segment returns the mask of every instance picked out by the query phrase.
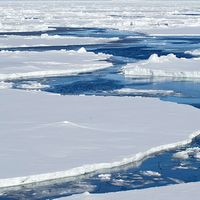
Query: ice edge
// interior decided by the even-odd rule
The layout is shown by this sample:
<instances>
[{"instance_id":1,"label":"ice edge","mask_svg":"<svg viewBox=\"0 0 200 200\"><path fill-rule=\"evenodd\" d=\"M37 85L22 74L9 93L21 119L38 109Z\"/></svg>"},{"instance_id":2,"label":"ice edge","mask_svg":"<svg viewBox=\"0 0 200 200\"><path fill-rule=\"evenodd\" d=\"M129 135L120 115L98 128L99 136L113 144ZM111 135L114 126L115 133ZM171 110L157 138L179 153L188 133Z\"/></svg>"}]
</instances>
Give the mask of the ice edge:
<instances>
[{"instance_id":1,"label":"ice edge","mask_svg":"<svg viewBox=\"0 0 200 200\"><path fill-rule=\"evenodd\" d=\"M190 135L188 139L178 142L151 148L145 152L141 152L136 154L132 157L128 158L125 158L121 161L119 161L111 163L102 163L87 165L83 165L83 166L64 171L55 172L43 174L35 175L20 177L4 179L0 179L0 189L11 187L19 186L36 183L41 182L54 180L78 176L97 171L98 170L108 169L110 168L119 167L132 163L141 161L157 153L167 150L169 150L191 143L193 139L194 139L198 136L200 136L200 130L195 132L194 132Z\"/></svg>"}]
</instances>

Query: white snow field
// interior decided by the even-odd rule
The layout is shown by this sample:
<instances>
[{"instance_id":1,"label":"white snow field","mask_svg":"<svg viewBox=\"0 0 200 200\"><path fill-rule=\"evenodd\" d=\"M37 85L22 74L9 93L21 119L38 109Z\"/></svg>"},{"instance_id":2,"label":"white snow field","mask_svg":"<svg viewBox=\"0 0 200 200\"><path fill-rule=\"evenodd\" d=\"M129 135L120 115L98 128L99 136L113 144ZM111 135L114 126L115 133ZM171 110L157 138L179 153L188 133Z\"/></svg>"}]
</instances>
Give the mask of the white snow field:
<instances>
[{"instance_id":1,"label":"white snow field","mask_svg":"<svg viewBox=\"0 0 200 200\"><path fill-rule=\"evenodd\" d=\"M200 0L181 1L183 0L170 0L166 1L160 0L131 0L123 1L125 0L117 1L119 0L95 1L90 0L78 1L71 0L63 1L23 1L0 1L0 28L1 32L22 31L32 31L52 29L55 27L96 27L115 28L123 30L140 31L152 34L189 34L200 34L199 24L200 20L199 16L200 12L199 8L200 4Z\"/></svg>"},{"instance_id":2,"label":"white snow field","mask_svg":"<svg viewBox=\"0 0 200 200\"><path fill-rule=\"evenodd\" d=\"M2 89L0 92L0 124L1 128L0 137L0 187L4 187L54 179L64 177L79 175L99 169L117 166L140 160L164 149L168 149L191 142L191 138L198 134L200 129L199 121L200 115L200 110L194 108L190 106L165 102L152 98L106 97L84 96L67 96L53 95L41 92L25 91L10 89Z\"/></svg>"},{"instance_id":3,"label":"white snow field","mask_svg":"<svg viewBox=\"0 0 200 200\"><path fill-rule=\"evenodd\" d=\"M94 44L105 43L118 40L119 38L103 38L83 37L63 36L55 35L51 36L47 34L43 34L40 36L0 36L0 48L6 48L21 47L48 46L62 46L73 45L77 45Z\"/></svg>"},{"instance_id":4,"label":"white snow field","mask_svg":"<svg viewBox=\"0 0 200 200\"><path fill-rule=\"evenodd\" d=\"M166 56L160 56L160 57L156 54L152 54L148 60L142 61L135 63L127 64L122 70L125 76L137 76L158 77L164 77L185 78L195 78L199 79L200 77L200 58L193 58L189 59L183 58L178 58L173 54L169 54Z\"/></svg>"},{"instance_id":5,"label":"white snow field","mask_svg":"<svg viewBox=\"0 0 200 200\"><path fill-rule=\"evenodd\" d=\"M112 64L104 60L108 59L111 55L101 54L103 53L96 54L91 52L87 52L83 47L77 51L72 51L74 50L68 51L64 50L56 51L34 52L28 51L30 52L8 51L0 51L0 81L18 79L22 78L45 77L57 76L70 75L75 75L81 73L91 72L97 70L104 69L112 66Z\"/></svg>"},{"instance_id":6,"label":"white snow field","mask_svg":"<svg viewBox=\"0 0 200 200\"><path fill-rule=\"evenodd\" d=\"M78 195L74 195L70 197L59 198L58 200L130 200L134 199L141 200L145 200L149 199L154 200L182 200L186 200L190 199L195 200L199 200L199 191L200 183L190 183L186 184L181 184L169 186L153 188L138 190L122 192L111 193L105 194L92 194L86 193Z\"/></svg>"}]
</instances>

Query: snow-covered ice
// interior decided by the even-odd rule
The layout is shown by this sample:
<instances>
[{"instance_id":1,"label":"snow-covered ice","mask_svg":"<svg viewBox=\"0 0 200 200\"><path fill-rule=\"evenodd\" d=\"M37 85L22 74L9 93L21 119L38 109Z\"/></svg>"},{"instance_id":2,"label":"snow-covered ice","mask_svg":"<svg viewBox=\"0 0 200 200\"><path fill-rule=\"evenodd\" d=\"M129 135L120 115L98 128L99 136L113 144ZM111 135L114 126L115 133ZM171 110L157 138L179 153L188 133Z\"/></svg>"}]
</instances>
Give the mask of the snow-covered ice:
<instances>
[{"instance_id":1,"label":"snow-covered ice","mask_svg":"<svg viewBox=\"0 0 200 200\"><path fill-rule=\"evenodd\" d=\"M157 99L150 98L108 97L66 96L54 95L38 92L31 92L8 89L0 90L1 99L0 108L2 114L0 117L1 128L0 139L0 157L1 161L0 172L0 185L4 186L28 183L55 178L77 175L99 169L122 165L145 158L147 156L164 149L168 149L191 142L191 137L187 139L191 133L199 130L199 124L200 110L194 108L189 106L172 103L163 102ZM23 178L9 179L4 178L22 177ZM26 177L30 175L34 176Z\"/></svg>"},{"instance_id":2,"label":"snow-covered ice","mask_svg":"<svg viewBox=\"0 0 200 200\"><path fill-rule=\"evenodd\" d=\"M127 95L145 95L143 94L148 95L155 95L164 96L168 96L176 94L173 90L154 90L142 89L126 88L121 88L123 89L114 90L113 92L120 94Z\"/></svg>"},{"instance_id":3,"label":"snow-covered ice","mask_svg":"<svg viewBox=\"0 0 200 200\"><path fill-rule=\"evenodd\" d=\"M135 63L128 64L123 68L123 72L125 76L137 76L158 77L166 77L185 78L200 78L200 58L193 58L189 59L183 58L178 58L173 54L169 54L165 56L159 56L156 54L152 54L148 60L142 61Z\"/></svg>"},{"instance_id":4,"label":"snow-covered ice","mask_svg":"<svg viewBox=\"0 0 200 200\"><path fill-rule=\"evenodd\" d=\"M173 155L174 158L179 159L187 159L191 156L195 158L196 158L200 159L200 148L196 147L192 148L188 148L187 150L178 152Z\"/></svg>"},{"instance_id":5,"label":"snow-covered ice","mask_svg":"<svg viewBox=\"0 0 200 200\"><path fill-rule=\"evenodd\" d=\"M12 88L13 84L12 83L8 83L3 81L0 81L0 89L5 89Z\"/></svg>"},{"instance_id":6,"label":"snow-covered ice","mask_svg":"<svg viewBox=\"0 0 200 200\"><path fill-rule=\"evenodd\" d=\"M90 1L92 0L76 1L71 0L67 1L44 1L44 3L38 3L38 1L0 1L0 14L1 12L0 28L1 32L22 31L38 31L50 29L54 27L98 27L115 28L123 30L139 31L156 34L157 33L163 33L168 32L171 34L175 33L188 34L195 34L195 32L200 33L198 26L200 20L199 17L199 7L200 3L198 0L186 1L179 0L173 1L172 0L168 1L159 0L153 1L139 0L117 1L119 0L107 1ZM191 32L190 29L194 29Z\"/></svg>"},{"instance_id":7,"label":"snow-covered ice","mask_svg":"<svg viewBox=\"0 0 200 200\"><path fill-rule=\"evenodd\" d=\"M77 75L75 74L90 72L110 67L113 65L105 60L111 56L102 53L96 54L91 52L87 52L83 47L76 51L72 51L74 50L68 51L64 50L56 51L34 52L28 51L30 52L24 52L14 51L16 52L8 51L0 51L0 81L9 80L24 78L60 76L67 75Z\"/></svg>"}]
</instances>

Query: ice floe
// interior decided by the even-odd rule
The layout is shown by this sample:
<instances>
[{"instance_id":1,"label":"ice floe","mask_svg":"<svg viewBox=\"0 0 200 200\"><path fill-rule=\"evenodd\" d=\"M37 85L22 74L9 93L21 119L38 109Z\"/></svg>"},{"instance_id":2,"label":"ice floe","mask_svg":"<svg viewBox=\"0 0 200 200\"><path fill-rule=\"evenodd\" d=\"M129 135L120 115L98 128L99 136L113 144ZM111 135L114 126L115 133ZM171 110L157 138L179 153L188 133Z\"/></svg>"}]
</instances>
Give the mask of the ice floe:
<instances>
[{"instance_id":1,"label":"ice floe","mask_svg":"<svg viewBox=\"0 0 200 200\"><path fill-rule=\"evenodd\" d=\"M5 89L0 91L1 99L0 109L2 113L7 113L0 116L1 131L0 134L0 157L1 161L0 172L0 187L4 187L20 185L61 178L82 175L97 170L120 166L134 162L138 162L161 151L170 149L190 143L192 139L198 135L199 125L199 121L200 113L198 109L188 106L165 102L152 98L131 98L109 97L65 96L49 95L45 93ZM192 132L196 132L186 140L183 140Z\"/></svg>"},{"instance_id":2,"label":"ice floe","mask_svg":"<svg viewBox=\"0 0 200 200\"><path fill-rule=\"evenodd\" d=\"M127 95L153 95L166 96L173 95L177 94L172 90L162 90L142 89L126 88L121 88L123 89L114 90L113 92L118 94Z\"/></svg>"},{"instance_id":3,"label":"ice floe","mask_svg":"<svg viewBox=\"0 0 200 200\"><path fill-rule=\"evenodd\" d=\"M26 78L48 77L55 76L74 75L82 73L92 72L93 71L107 68L112 66L112 64L106 61L101 61L110 58L110 55L102 54L103 53L96 54L91 52L87 52L83 47L77 51L72 51L74 50L68 51L62 50L58 51L32 52L31 51L27 52L23 52L15 51L16 52L8 51L0 51L0 61L1 59L0 68L0 81Z\"/></svg>"},{"instance_id":4,"label":"ice floe","mask_svg":"<svg viewBox=\"0 0 200 200\"><path fill-rule=\"evenodd\" d=\"M193 157L199 159L200 159L200 148L196 147L192 148L189 148L185 151L178 152L173 155L174 158L179 159L187 159L191 157Z\"/></svg>"},{"instance_id":5,"label":"ice floe","mask_svg":"<svg viewBox=\"0 0 200 200\"><path fill-rule=\"evenodd\" d=\"M184 27L180 32L182 34L187 33L192 28L198 27L199 21L199 1L184 1L184 2L177 0L172 3L168 3L168 1L133 1L129 0L125 2L123 1L96 1L95 4L90 1L62 1L62 3L57 3L50 1L42 5L35 1L23 1L23 8L20 1L10 1L9 2L0 1L0 13L2 13L0 23L1 32L22 31L34 31L51 29L56 26L63 27L98 27L115 28L124 30L145 31L151 33L169 32L168 29L173 33L177 33L176 29ZM195 31L189 32L194 35Z\"/></svg>"},{"instance_id":6,"label":"ice floe","mask_svg":"<svg viewBox=\"0 0 200 200\"><path fill-rule=\"evenodd\" d=\"M125 76L134 76L155 77L164 77L185 78L195 78L199 79L200 77L200 59L198 58L190 58L192 59L180 58L177 57L173 54L169 54L165 56L159 56L156 54L154 54L150 56L148 60L142 61L135 63L128 64L123 68L123 72Z\"/></svg>"}]
</instances>

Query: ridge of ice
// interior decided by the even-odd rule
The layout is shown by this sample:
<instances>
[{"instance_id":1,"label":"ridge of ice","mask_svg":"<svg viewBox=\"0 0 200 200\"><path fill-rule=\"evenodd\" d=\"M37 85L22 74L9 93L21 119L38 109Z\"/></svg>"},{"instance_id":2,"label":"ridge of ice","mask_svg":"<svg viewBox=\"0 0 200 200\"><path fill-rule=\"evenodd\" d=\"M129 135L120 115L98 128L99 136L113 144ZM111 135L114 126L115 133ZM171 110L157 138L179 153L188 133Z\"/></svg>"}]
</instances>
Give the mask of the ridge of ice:
<instances>
[{"instance_id":1,"label":"ridge of ice","mask_svg":"<svg viewBox=\"0 0 200 200\"><path fill-rule=\"evenodd\" d=\"M185 78L200 78L200 58L193 58L189 59L183 58L178 58L173 54L169 54L165 56L158 56L157 54L153 54L147 60L136 63L127 64L126 66L122 68L122 72L123 72L125 76L137 76L158 77L166 77Z\"/></svg>"},{"instance_id":2,"label":"ridge of ice","mask_svg":"<svg viewBox=\"0 0 200 200\"><path fill-rule=\"evenodd\" d=\"M102 163L90 165L85 165L80 167L74 168L70 170L51 173L41 174L22 177L10 178L4 179L0 179L0 188L4 188L18 186L40 182L53 180L70 177L75 177L81 175L82 175L93 172L98 170L107 169L111 168L118 167L132 163L136 163L142 161L150 156L155 155L155 154L166 150L170 150L191 143L194 138L200 135L200 131L199 131L192 133L189 137L189 138L183 141L170 144L168 144L156 147L150 149L145 152L142 152L138 153L132 157L128 158L124 158L123 160L111 163Z\"/></svg>"},{"instance_id":3,"label":"ridge of ice","mask_svg":"<svg viewBox=\"0 0 200 200\"><path fill-rule=\"evenodd\" d=\"M184 53L190 54L195 56L199 56L200 54L200 49L194 49L196 50L187 51Z\"/></svg>"}]
</instances>

